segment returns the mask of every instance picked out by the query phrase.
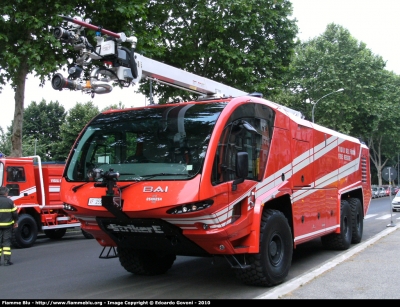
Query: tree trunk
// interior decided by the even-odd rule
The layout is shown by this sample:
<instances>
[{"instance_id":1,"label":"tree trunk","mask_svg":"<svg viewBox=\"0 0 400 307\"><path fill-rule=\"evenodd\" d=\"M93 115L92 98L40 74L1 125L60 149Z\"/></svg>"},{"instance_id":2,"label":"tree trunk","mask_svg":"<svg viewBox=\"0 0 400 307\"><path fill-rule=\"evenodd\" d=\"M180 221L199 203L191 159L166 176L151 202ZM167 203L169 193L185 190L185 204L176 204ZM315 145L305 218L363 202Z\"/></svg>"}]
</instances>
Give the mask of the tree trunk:
<instances>
[{"instance_id":1,"label":"tree trunk","mask_svg":"<svg viewBox=\"0 0 400 307\"><path fill-rule=\"evenodd\" d=\"M388 160L387 157L383 163L381 159L382 158L381 151L382 136L378 136L375 142L371 136L368 142L368 146L370 149L370 158L375 167L376 167L378 180L378 185L382 187L382 171L384 167Z\"/></svg>"},{"instance_id":2,"label":"tree trunk","mask_svg":"<svg viewBox=\"0 0 400 307\"><path fill-rule=\"evenodd\" d=\"M15 107L13 124L12 131L11 141L12 145L11 152L11 156L16 157L22 157L22 134L23 120L24 104L24 100L25 88L28 71L27 59L23 59L19 68L16 82L15 91Z\"/></svg>"}]
</instances>

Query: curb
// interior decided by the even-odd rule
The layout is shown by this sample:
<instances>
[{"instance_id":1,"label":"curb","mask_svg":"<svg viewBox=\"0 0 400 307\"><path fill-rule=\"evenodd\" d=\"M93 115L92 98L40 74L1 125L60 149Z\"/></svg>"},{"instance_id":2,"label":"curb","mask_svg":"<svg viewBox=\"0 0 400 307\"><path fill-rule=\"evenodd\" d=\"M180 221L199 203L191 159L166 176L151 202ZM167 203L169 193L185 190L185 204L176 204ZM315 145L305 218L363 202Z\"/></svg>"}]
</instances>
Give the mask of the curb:
<instances>
[{"instance_id":1,"label":"curb","mask_svg":"<svg viewBox=\"0 0 400 307\"><path fill-rule=\"evenodd\" d=\"M396 230L400 227L396 225L385 230L377 234L368 240L360 244L358 244L353 248L340 254L333 259L326 262L317 268L303 274L296 278L277 286L261 295L254 298L255 299L277 299L302 286L323 273L333 268L337 265L370 246L383 237L391 233Z\"/></svg>"}]
</instances>

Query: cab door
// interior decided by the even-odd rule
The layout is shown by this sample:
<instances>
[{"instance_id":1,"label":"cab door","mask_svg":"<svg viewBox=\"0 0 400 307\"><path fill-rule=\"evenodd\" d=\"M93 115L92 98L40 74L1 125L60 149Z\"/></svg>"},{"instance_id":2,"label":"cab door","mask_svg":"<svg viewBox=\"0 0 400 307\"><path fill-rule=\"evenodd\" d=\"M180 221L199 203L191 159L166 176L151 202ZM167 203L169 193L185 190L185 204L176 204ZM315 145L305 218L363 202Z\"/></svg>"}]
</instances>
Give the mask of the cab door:
<instances>
[{"instance_id":1,"label":"cab door","mask_svg":"<svg viewBox=\"0 0 400 307\"><path fill-rule=\"evenodd\" d=\"M240 214L240 208L248 208L248 200L252 190L258 182L262 180L264 176L269 152L269 148L274 117L274 112L269 108L260 104L248 103L239 106L232 112L219 139L217 152L215 156L212 177L212 185L219 188L219 192L222 196L222 191L227 193L230 206L229 210L232 211L235 216ZM238 178L237 170L238 154L243 157L247 157L247 173L242 178Z\"/></svg>"},{"instance_id":2,"label":"cab door","mask_svg":"<svg viewBox=\"0 0 400 307\"><path fill-rule=\"evenodd\" d=\"M21 159L21 161L12 161L12 163L6 163L4 167L4 172L3 185L10 189L9 194L12 198L16 205L25 204L27 203L32 204L38 204L37 195L37 190L41 187L36 185L36 182L34 173L32 160L25 160Z\"/></svg>"}]
</instances>

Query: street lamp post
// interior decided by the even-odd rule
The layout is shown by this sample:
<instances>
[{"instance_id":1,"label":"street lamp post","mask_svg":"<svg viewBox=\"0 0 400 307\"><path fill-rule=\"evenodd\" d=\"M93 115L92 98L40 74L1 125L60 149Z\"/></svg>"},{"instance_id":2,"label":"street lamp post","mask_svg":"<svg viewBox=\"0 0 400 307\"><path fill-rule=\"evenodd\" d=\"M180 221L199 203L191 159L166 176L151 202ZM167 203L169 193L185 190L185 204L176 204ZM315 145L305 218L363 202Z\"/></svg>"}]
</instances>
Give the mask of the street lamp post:
<instances>
[{"instance_id":1,"label":"street lamp post","mask_svg":"<svg viewBox=\"0 0 400 307\"><path fill-rule=\"evenodd\" d=\"M313 102L312 115L312 121L314 124L314 110L317 103L322 99L332 94L343 91L344 89L342 88L340 89L339 89L333 92L327 94L320 98L314 103Z\"/></svg>"}]
</instances>

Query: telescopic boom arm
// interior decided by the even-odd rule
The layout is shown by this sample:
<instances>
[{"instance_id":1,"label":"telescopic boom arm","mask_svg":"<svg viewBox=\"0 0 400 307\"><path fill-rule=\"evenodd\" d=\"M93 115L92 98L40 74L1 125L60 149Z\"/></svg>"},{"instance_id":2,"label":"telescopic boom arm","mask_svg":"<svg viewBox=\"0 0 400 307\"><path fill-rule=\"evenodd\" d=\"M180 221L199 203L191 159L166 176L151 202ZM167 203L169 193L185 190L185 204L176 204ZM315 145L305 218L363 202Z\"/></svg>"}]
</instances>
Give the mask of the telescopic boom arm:
<instances>
[{"instance_id":1,"label":"telescopic boom arm","mask_svg":"<svg viewBox=\"0 0 400 307\"><path fill-rule=\"evenodd\" d=\"M223 84L194 74L148 58L134 52L137 40L134 36L128 37L123 33L115 33L89 23L90 20L84 21L79 17L72 17L60 16L69 23L66 28L58 27L54 29L54 36L64 43L72 44L75 50L79 51L80 55L75 66L70 68L68 78L64 78L61 74L55 74L52 79L52 85L54 89L59 90L65 89L78 90L94 95L95 93L102 94L111 92L113 87L111 83L115 82L127 87L131 84L137 84L141 79L145 78L208 97L234 97L247 95L254 96L245 92ZM90 75L90 80L84 81L80 80L82 66L88 65L92 60L98 60L104 64L93 68ZM93 47L84 35L81 35L82 27L96 31L97 46ZM296 116L304 118L301 112L276 104L280 108ZM123 42L131 43L131 50L122 46ZM100 32L109 36L105 39L100 36Z\"/></svg>"},{"instance_id":2,"label":"telescopic boom arm","mask_svg":"<svg viewBox=\"0 0 400 307\"><path fill-rule=\"evenodd\" d=\"M194 74L145 57L134 53L134 49L137 41L136 36L128 37L123 33L116 33L91 24L78 17L73 18L65 16L61 16L64 20L68 21L68 28L58 27L54 29L54 35L63 42L72 44L75 50L80 50L80 55L76 65L70 69L68 78L64 78L61 74L56 74L52 80L52 85L54 89L61 90L65 88L72 90L80 90L92 94L96 93L101 94L112 92L112 86L109 82L116 82L126 87L132 84L137 84L141 79L145 78L192 92L200 95L224 97L234 96L242 96L248 93L234 88ZM90 80L83 82L79 79L82 71L81 67L89 64L93 60L98 60L103 62L104 66L94 67L90 75ZM95 48L89 44L87 38L81 34L81 27L96 31L96 36L97 44ZM126 42L133 44L131 50L126 49L119 44ZM110 37L105 40L99 33L105 34Z\"/></svg>"}]
</instances>

